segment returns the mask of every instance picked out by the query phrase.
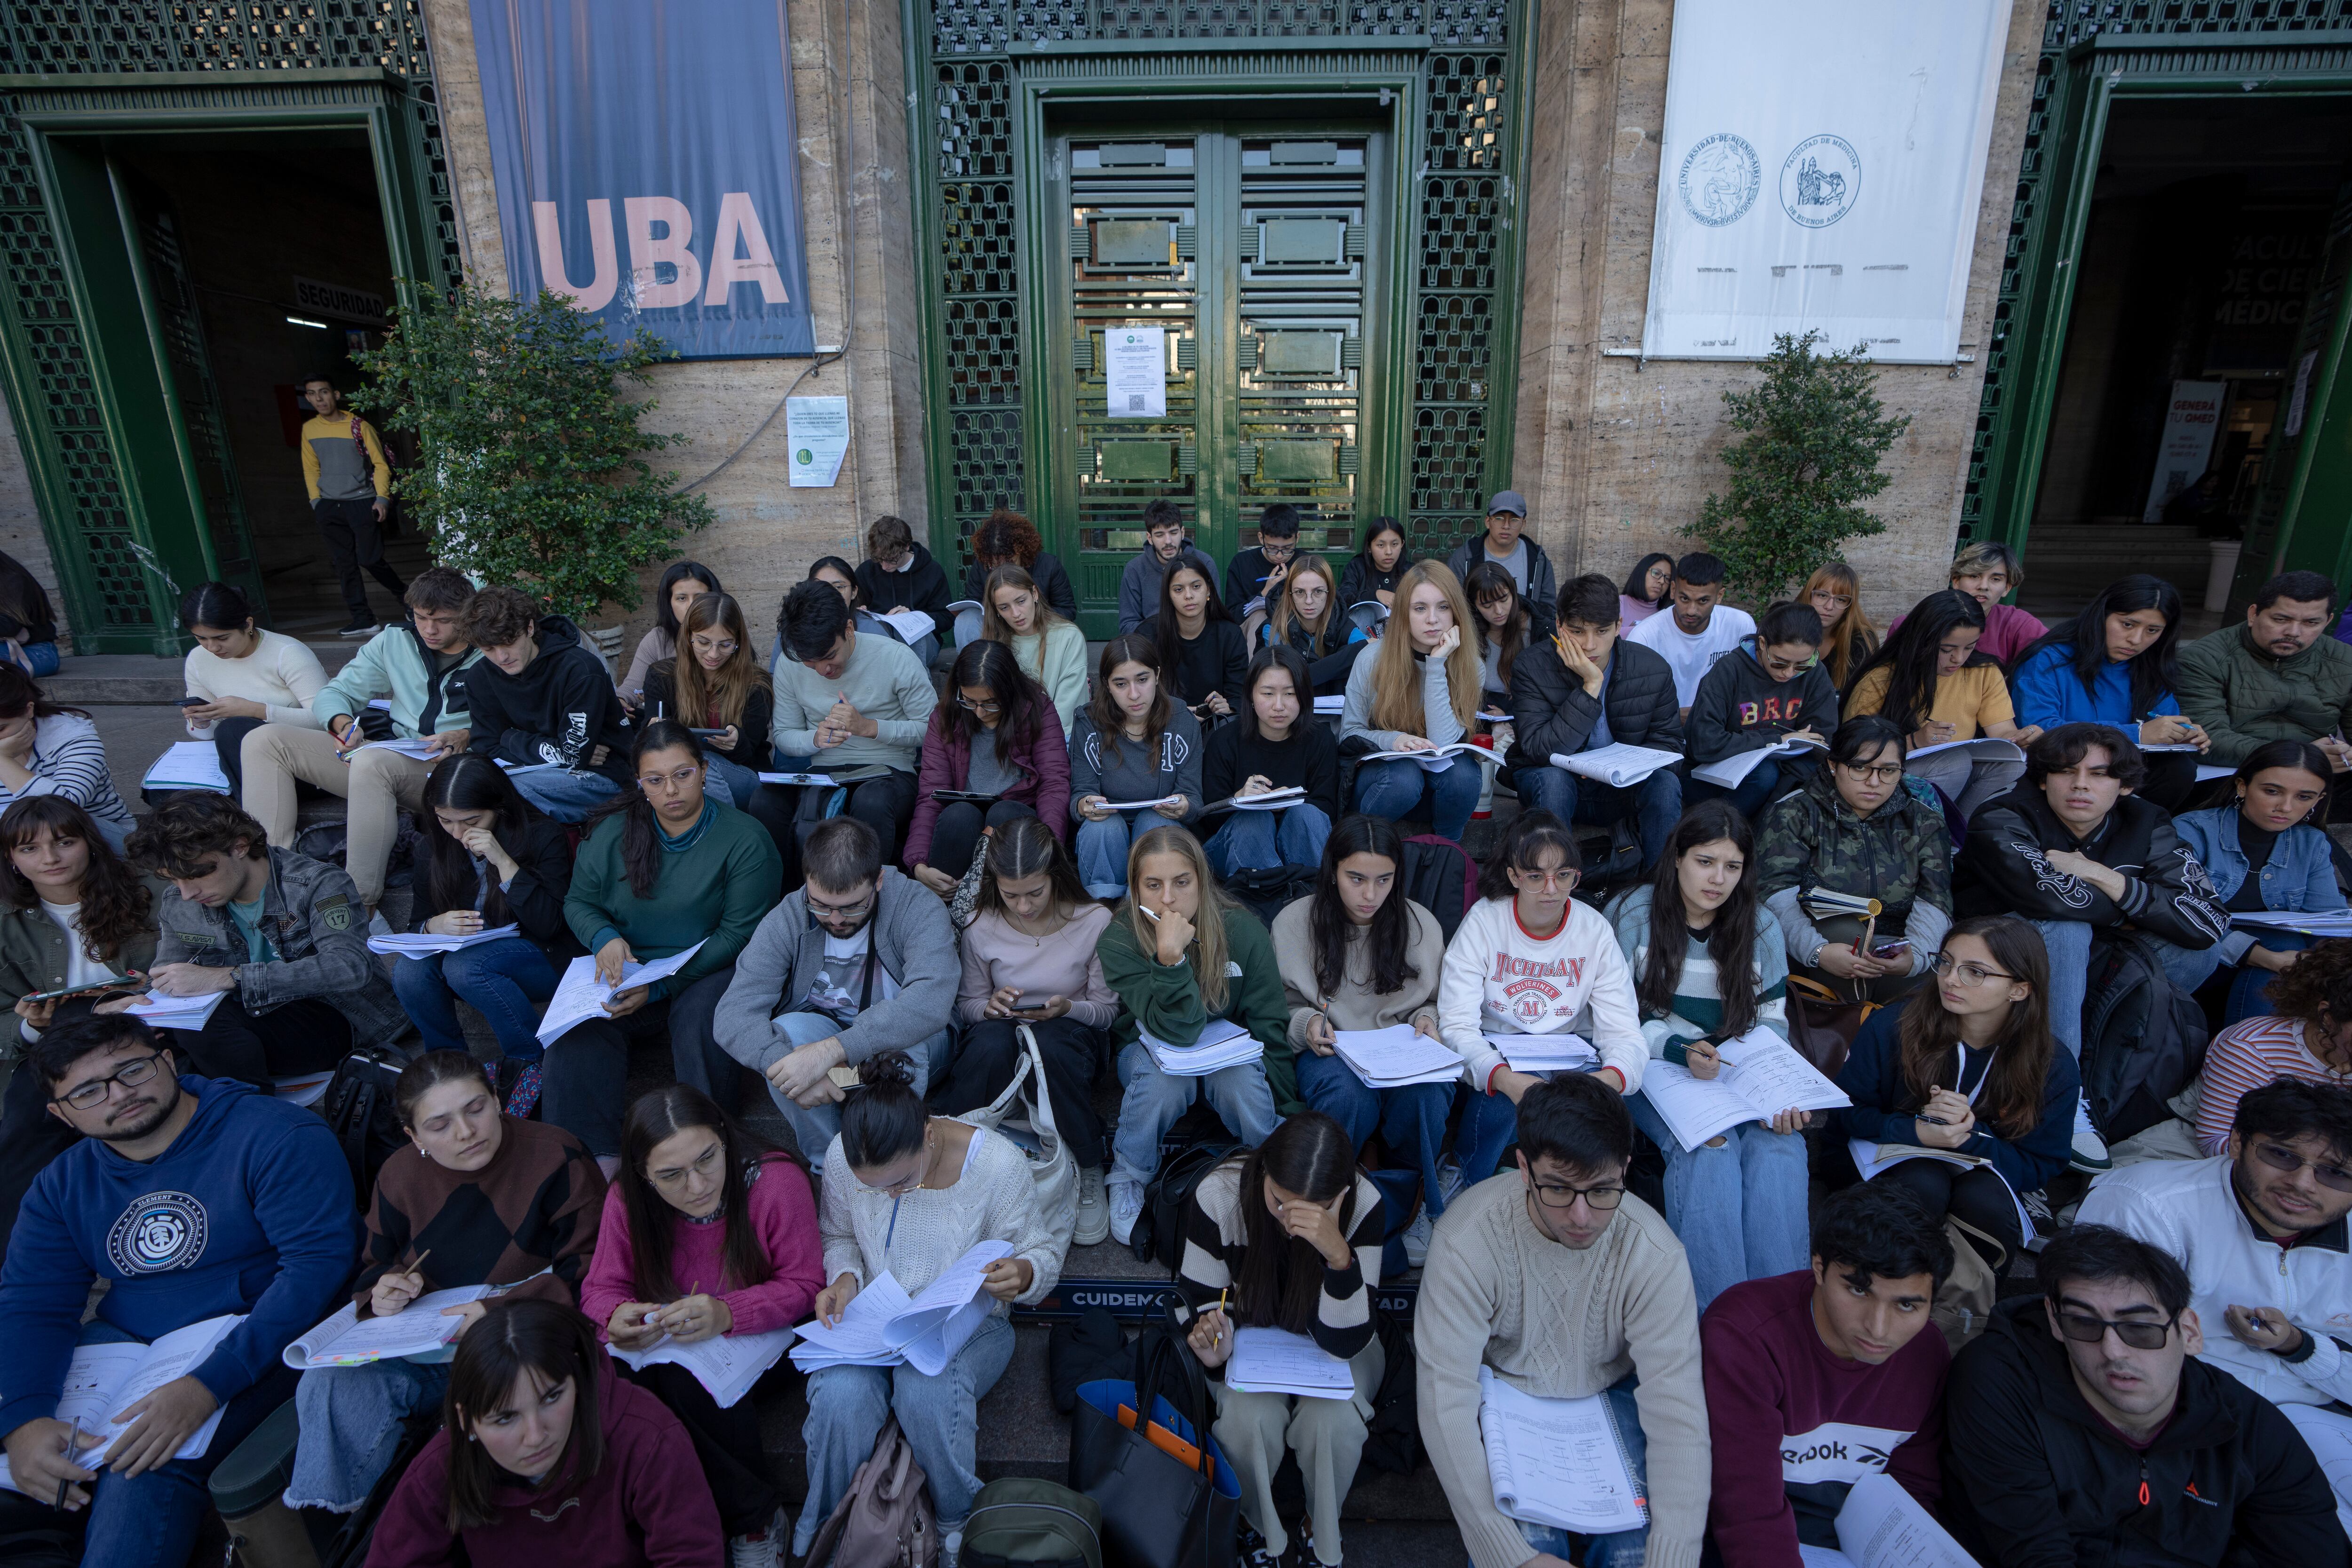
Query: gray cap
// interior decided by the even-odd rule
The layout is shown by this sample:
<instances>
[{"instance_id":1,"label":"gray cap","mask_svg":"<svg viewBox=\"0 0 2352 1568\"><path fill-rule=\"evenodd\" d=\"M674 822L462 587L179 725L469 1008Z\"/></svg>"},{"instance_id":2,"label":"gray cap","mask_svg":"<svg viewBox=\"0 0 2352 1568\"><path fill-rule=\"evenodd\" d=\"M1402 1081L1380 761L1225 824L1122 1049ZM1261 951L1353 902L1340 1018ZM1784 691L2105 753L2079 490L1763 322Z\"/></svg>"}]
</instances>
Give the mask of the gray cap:
<instances>
[{"instance_id":1,"label":"gray cap","mask_svg":"<svg viewBox=\"0 0 2352 1568\"><path fill-rule=\"evenodd\" d=\"M1487 515L1505 513L1523 518L1528 515L1528 507L1524 497L1515 490L1506 490L1494 495L1485 510Z\"/></svg>"}]
</instances>

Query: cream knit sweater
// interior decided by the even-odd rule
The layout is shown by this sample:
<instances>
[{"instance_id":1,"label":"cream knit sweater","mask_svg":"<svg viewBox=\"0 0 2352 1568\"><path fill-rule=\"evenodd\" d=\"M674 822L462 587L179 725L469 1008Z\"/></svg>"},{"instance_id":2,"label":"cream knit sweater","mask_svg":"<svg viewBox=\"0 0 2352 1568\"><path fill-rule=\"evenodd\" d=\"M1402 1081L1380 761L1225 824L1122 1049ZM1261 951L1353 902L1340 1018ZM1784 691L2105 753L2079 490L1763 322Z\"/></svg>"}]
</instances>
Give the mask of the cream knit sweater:
<instances>
[{"instance_id":1,"label":"cream knit sweater","mask_svg":"<svg viewBox=\"0 0 2352 1568\"><path fill-rule=\"evenodd\" d=\"M1580 1251L1556 1243L1537 1230L1527 1211L1524 1179L1514 1168L1459 1195L1436 1224L1414 1316L1421 1434L1476 1568L1516 1568L1533 1554L1517 1525L1495 1507L1480 1430L1478 1372L1482 1362L1516 1386L1538 1396L1572 1398L1598 1394L1631 1371L1639 1373L1636 1404L1647 1446L1648 1568L1696 1568L1710 1495L1711 1453L1694 1289L1682 1247L1660 1214L1629 1194L1596 1244Z\"/></svg>"},{"instance_id":2,"label":"cream knit sweater","mask_svg":"<svg viewBox=\"0 0 2352 1568\"><path fill-rule=\"evenodd\" d=\"M982 1239L1002 1239L1013 1245L1014 1256L1031 1262L1035 1277L1018 1300L1024 1305L1040 1300L1057 1285L1064 1258L1039 1215L1026 1158L1010 1140L976 1129L963 1172L952 1185L940 1189L919 1188L895 1199L858 1182L848 1165L839 1135L831 1142L824 1165L820 1214L825 1282L851 1272L864 1284L887 1270L910 1296L919 1294L950 1263ZM999 1301L994 1313L1005 1316L1010 1307Z\"/></svg>"}]
</instances>

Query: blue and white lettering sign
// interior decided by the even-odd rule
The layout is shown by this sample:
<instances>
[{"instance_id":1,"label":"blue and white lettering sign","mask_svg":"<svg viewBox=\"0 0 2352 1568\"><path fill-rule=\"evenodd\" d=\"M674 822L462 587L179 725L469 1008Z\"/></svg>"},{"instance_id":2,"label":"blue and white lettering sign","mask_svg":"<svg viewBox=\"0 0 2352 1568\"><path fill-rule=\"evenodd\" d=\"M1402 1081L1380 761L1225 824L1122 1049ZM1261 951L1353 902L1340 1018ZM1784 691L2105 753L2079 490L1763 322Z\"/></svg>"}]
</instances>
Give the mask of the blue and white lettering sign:
<instances>
[{"instance_id":1,"label":"blue and white lettering sign","mask_svg":"<svg viewBox=\"0 0 2352 1568\"><path fill-rule=\"evenodd\" d=\"M509 283L517 298L532 299L543 286L602 318L615 339L643 326L689 359L806 355L814 352L798 191L788 31L782 0L471 0Z\"/></svg>"},{"instance_id":2,"label":"blue and white lettering sign","mask_svg":"<svg viewBox=\"0 0 2352 1568\"><path fill-rule=\"evenodd\" d=\"M1933 4L1889 5L1884 0L1676 0L1674 20L1643 354L1654 358L1753 360L1769 353L1773 334L1821 329L1832 349L1865 345L1873 358L1888 363L1950 363L1958 342L2011 0L1934 0Z\"/></svg>"}]
</instances>

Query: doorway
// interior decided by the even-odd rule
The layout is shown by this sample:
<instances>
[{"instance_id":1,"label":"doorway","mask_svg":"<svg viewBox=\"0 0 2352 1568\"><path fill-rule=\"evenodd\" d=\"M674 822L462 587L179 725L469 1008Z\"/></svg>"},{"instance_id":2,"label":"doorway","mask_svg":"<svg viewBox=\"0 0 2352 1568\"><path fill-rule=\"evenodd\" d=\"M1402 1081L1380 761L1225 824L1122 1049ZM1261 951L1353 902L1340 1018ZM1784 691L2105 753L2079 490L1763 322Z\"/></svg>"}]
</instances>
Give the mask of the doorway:
<instances>
[{"instance_id":1,"label":"doorway","mask_svg":"<svg viewBox=\"0 0 2352 1568\"><path fill-rule=\"evenodd\" d=\"M1200 548L1221 562L1256 542L1256 520L1265 506L1287 501L1302 513L1300 546L1342 562L1356 550L1368 500L1366 450L1382 440L1381 398L1391 339L1383 324L1394 180L1385 128L1331 121L1307 124L1206 121L1172 123L1147 141L1128 120L1118 136L1074 123L1048 139L1049 177L1066 180L1060 278L1052 303L1054 341L1067 344L1049 392L1052 427L1072 433L1052 476L1052 545L1071 567L1084 629L1095 638L1116 631L1118 582L1142 544L1142 510L1157 499L1176 502ZM1139 343L1158 356L1159 397L1132 357Z\"/></svg>"}]
</instances>

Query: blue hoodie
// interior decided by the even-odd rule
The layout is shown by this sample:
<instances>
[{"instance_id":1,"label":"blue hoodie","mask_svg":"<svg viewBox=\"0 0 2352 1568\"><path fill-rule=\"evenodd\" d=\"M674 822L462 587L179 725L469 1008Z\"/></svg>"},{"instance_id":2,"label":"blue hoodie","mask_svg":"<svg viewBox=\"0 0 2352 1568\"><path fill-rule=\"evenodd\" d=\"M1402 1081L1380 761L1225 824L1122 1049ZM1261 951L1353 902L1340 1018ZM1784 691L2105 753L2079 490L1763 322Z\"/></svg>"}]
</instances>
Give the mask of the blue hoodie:
<instances>
[{"instance_id":1,"label":"blue hoodie","mask_svg":"<svg viewBox=\"0 0 2352 1568\"><path fill-rule=\"evenodd\" d=\"M0 1433L54 1414L94 1278L104 1277L111 1287L99 1306L99 1319L143 1342L223 1313L247 1316L192 1373L224 1405L265 1376L291 1341L336 1309L355 1263L362 1233L348 1166L331 1128L314 1112L262 1096L243 1082L184 1075L178 1084L199 1100L195 1114L175 1141L152 1163L130 1161L100 1139L85 1139L57 1157L37 1178L23 1204L0 1277L0 1314L13 1346L0 1360Z\"/></svg>"},{"instance_id":2,"label":"blue hoodie","mask_svg":"<svg viewBox=\"0 0 2352 1568\"><path fill-rule=\"evenodd\" d=\"M2181 710L2175 692L2160 692L2146 714L2134 712L2128 661L2105 660L2098 668L2093 688L2086 690L2073 666L2075 648L2072 644L2053 644L2028 657L2010 677L2017 723L2049 728L2074 721L2103 722L2121 727L2137 741L2138 721L2153 715L2179 715Z\"/></svg>"}]
</instances>

